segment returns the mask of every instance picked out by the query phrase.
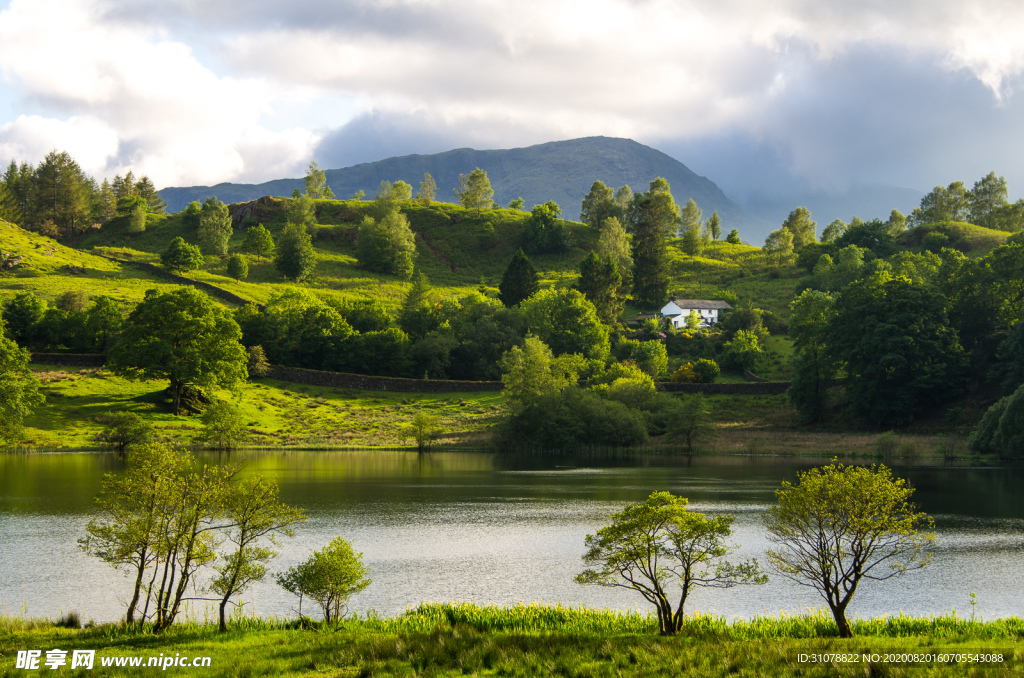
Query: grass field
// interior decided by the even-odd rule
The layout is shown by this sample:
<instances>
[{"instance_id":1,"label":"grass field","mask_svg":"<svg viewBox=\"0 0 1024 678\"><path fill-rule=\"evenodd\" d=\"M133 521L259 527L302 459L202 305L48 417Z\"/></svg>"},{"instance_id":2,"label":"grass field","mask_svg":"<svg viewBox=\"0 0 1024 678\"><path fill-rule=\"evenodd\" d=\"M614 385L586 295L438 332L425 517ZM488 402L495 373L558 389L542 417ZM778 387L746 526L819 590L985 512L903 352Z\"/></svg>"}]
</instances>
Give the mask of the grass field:
<instances>
[{"instance_id":1,"label":"grass field","mask_svg":"<svg viewBox=\"0 0 1024 678\"><path fill-rule=\"evenodd\" d=\"M467 443L484 436L501 409L503 397L499 392L424 394L391 393L315 387L266 379L247 384L239 393L237 402L228 391L211 394L222 399L235 401L249 421L250 437L245 447L398 447L412 445L407 425L418 410L436 417L444 433L437 444ZM112 411L134 412L154 426L158 441L191 446L203 430L200 418L171 416L162 398L165 382L131 382L100 369L68 369L34 366L44 385L42 391L48 401L26 420L25 438L19 445L38 448L95 448L95 437L102 429L103 414Z\"/></svg>"},{"instance_id":2,"label":"grass field","mask_svg":"<svg viewBox=\"0 0 1024 678\"><path fill-rule=\"evenodd\" d=\"M830 617L820 612L804 616L769 617L728 624L724 618L694 614L679 637L660 637L650 616L537 605L499 608L461 604L423 605L395 618L361 618L344 622L340 628L299 629L282 620L233 620L234 628L223 635L210 623L181 623L159 636L110 624L81 629L63 628L46 621L0 617L0 636L4 646L0 676L26 675L14 667L17 650L65 650L96 650L95 668L74 675L151 675L157 669L145 666L149 658L210 657L209 666L196 670L169 668L178 675L237 676L564 676L985 676L1018 676L1024 661L1024 622L1016 618L980 622L952 615L933 618L884 617L853 622L854 639L840 640ZM141 668L103 667L103 660L115 657L141 657Z\"/></svg>"}]
</instances>

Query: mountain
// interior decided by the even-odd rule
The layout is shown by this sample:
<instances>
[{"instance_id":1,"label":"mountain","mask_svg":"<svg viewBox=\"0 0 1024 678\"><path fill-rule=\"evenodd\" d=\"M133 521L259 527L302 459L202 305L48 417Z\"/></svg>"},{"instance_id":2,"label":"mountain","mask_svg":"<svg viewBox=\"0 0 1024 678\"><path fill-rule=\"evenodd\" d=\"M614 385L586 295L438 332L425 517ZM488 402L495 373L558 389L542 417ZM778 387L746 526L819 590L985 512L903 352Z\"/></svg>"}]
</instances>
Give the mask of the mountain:
<instances>
[{"instance_id":1,"label":"mountain","mask_svg":"<svg viewBox=\"0 0 1024 678\"><path fill-rule=\"evenodd\" d=\"M714 182L693 172L682 163L657 150L628 139L600 137L546 143L524 148L480 151L467 148L429 155L407 155L340 169L326 170L327 181L338 198L346 198L361 190L371 198L382 180L408 182L416 192L424 173L430 172L438 187L437 198L443 201L455 201L453 190L457 185L459 176L479 167L487 172L498 203L503 205L520 196L528 207L554 199L561 207L564 218L578 220L582 200L596 179L614 188L627 184L635 191L646 190L651 180L661 176L668 181L677 202L682 206L692 197L707 217L717 208L725 233L736 227L747 241L760 242L771 228L771 224L746 212L724 194ZM171 211L178 211L194 200L202 201L213 194L226 203L249 201L265 195L290 196L295 188L302 188L302 178L276 180L260 184L238 184L224 183L213 186L173 187L158 191Z\"/></svg>"}]
</instances>

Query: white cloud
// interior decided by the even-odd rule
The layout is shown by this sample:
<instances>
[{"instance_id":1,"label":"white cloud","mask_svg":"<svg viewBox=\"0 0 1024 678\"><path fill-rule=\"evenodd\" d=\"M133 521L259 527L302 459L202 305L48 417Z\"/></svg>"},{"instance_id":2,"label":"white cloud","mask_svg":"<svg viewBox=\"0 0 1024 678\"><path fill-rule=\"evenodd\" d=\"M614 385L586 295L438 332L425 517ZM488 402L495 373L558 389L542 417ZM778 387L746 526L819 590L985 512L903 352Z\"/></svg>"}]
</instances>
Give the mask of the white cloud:
<instances>
[{"instance_id":1,"label":"white cloud","mask_svg":"<svg viewBox=\"0 0 1024 678\"><path fill-rule=\"evenodd\" d=\"M148 174L158 186L263 177L267 171L294 170L307 157L319 135L301 129L270 131L261 122L261 116L270 111L275 97L262 80L219 77L196 60L188 46L154 30L140 30L138 26L104 21L97 3L72 0L15 0L0 15L0 66L6 78L18 86L26 103L51 110L56 115L23 117L6 131L6 148L16 150L19 131L32 132L21 145L27 153L40 146L67 148L88 171L103 177L132 168L137 175ZM80 157L71 147L103 144L103 154ZM104 131L94 142L86 125Z\"/></svg>"}]
</instances>

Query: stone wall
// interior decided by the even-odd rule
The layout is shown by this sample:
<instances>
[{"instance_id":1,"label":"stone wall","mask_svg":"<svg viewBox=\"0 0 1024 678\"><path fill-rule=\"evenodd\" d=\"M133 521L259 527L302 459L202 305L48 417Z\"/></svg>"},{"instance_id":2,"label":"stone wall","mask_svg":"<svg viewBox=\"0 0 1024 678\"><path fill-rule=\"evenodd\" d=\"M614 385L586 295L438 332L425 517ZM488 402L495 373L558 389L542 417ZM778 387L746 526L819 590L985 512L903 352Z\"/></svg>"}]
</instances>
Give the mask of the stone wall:
<instances>
[{"instance_id":1,"label":"stone wall","mask_svg":"<svg viewBox=\"0 0 1024 678\"><path fill-rule=\"evenodd\" d=\"M150 272L164 278L205 291L217 297L236 304L243 305L256 302L241 297L224 289L203 281L195 280L174 274L161 267L145 262L137 262L104 255L96 255L121 264L134 266ZM262 311L266 310L265 306L257 303L257 307Z\"/></svg>"},{"instance_id":2,"label":"stone wall","mask_svg":"<svg viewBox=\"0 0 1024 678\"><path fill-rule=\"evenodd\" d=\"M297 383L329 387L393 392L432 393L501 391L503 387L502 381L425 380L372 376L294 368L272 365L267 377Z\"/></svg>"},{"instance_id":3,"label":"stone wall","mask_svg":"<svg viewBox=\"0 0 1024 678\"><path fill-rule=\"evenodd\" d=\"M106 359L105 355L99 354L44 353L31 353L31 362L37 364L64 366L89 367L100 367L104 365Z\"/></svg>"},{"instance_id":4,"label":"stone wall","mask_svg":"<svg viewBox=\"0 0 1024 678\"><path fill-rule=\"evenodd\" d=\"M658 389L666 392L702 393L709 395L725 394L746 395L773 395L786 393L791 382L768 382L764 381L755 383L713 383L709 384L691 383L658 382Z\"/></svg>"}]
</instances>

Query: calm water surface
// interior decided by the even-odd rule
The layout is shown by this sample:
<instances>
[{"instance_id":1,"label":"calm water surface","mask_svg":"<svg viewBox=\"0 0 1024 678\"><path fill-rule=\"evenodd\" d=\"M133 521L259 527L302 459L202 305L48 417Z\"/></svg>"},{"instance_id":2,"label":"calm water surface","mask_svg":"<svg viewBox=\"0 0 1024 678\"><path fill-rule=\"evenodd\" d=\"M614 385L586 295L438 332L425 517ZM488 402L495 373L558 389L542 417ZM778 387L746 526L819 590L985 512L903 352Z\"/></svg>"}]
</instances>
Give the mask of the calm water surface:
<instances>
[{"instance_id":1,"label":"calm water surface","mask_svg":"<svg viewBox=\"0 0 1024 678\"><path fill-rule=\"evenodd\" d=\"M279 481L283 501L305 508L310 517L270 566L274 572L299 562L340 534L363 553L374 583L352 600L354 609L394 614L423 601L471 601L482 604L537 602L645 610L646 602L627 591L575 585L572 578L581 570L585 536L607 523L609 514L660 489L690 498L691 509L711 514L734 514L735 559L755 557L764 563L765 540L760 520L781 480L795 480L798 472L827 460L772 458L649 457L623 460L571 457L557 459L513 458L484 453L437 453L426 456L397 452L284 452L236 455L231 461ZM855 615L970 613L970 592L977 592L977 612L984 616L1024 616L1024 592L1016 584L1024 570L1024 468L893 467L914 485L917 504L936 519L938 538L930 566L890 582L863 584L850 607ZM56 617L61 611L78 610L86 620L109 621L123 615L130 583L121 575L75 546L95 511L93 501L104 473L120 471L121 465L109 454L0 455L0 612ZM742 618L824 606L816 593L773 574L770 584L722 590L698 589L691 599L693 608ZM247 613L294 615L297 600L272 583L263 583L245 595ZM214 616L214 608L198 603L192 614Z\"/></svg>"}]
</instances>

